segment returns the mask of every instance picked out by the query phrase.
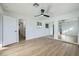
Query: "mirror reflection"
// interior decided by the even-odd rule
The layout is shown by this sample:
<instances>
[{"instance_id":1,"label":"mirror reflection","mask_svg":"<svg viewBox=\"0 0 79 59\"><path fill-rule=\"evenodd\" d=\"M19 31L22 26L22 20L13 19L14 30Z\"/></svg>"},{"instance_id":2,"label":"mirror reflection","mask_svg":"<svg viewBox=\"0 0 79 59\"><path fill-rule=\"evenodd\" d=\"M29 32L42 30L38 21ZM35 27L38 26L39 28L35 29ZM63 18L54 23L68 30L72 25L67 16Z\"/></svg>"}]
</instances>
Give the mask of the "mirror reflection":
<instances>
[{"instance_id":1,"label":"mirror reflection","mask_svg":"<svg viewBox=\"0 0 79 59\"><path fill-rule=\"evenodd\" d=\"M59 34L60 32L59 39L61 39L63 41L69 42L72 43L78 43L78 19L74 18L72 19L70 19L66 20L68 19L59 21Z\"/></svg>"}]
</instances>

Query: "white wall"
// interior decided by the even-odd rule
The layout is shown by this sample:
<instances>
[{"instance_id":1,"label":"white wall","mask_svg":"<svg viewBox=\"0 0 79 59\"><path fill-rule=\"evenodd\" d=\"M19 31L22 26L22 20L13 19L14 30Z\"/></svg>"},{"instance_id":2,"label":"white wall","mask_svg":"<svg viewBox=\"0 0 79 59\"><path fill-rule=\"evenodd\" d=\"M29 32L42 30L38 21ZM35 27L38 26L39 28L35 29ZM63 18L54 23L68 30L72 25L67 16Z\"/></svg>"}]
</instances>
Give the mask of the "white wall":
<instances>
[{"instance_id":1,"label":"white wall","mask_svg":"<svg viewBox=\"0 0 79 59\"><path fill-rule=\"evenodd\" d=\"M2 44L2 18L0 14L0 47Z\"/></svg>"},{"instance_id":2,"label":"white wall","mask_svg":"<svg viewBox=\"0 0 79 59\"><path fill-rule=\"evenodd\" d=\"M3 14L4 12L1 6L0 7L0 14Z\"/></svg>"},{"instance_id":3,"label":"white wall","mask_svg":"<svg viewBox=\"0 0 79 59\"><path fill-rule=\"evenodd\" d=\"M52 22L48 22L51 23L49 25L50 29L49 27L50 35L54 36L53 35L53 24L55 23Z\"/></svg>"},{"instance_id":4,"label":"white wall","mask_svg":"<svg viewBox=\"0 0 79 59\"><path fill-rule=\"evenodd\" d=\"M79 43L79 16L78 18L78 45Z\"/></svg>"},{"instance_id":5,"label":"white wall","mask_svg":"<svg viewBox=\"0 0 79 59\"><path fill-rule=\"evenodd\" d=\"M3 11L0 5L0 46L2 46L2 16L1 16L3 13Z\"/></svg>"},{"instance_id":6,"label":"white wall","mask_svg":"<svg viewBox=\"0 0 79 59\"><path fill-rule=\"evenodd\" d=\"M48 35L50 34L49 29L46 29L45 27L45 23L50 23L46 20L44 19L40 19L31 18L27 19L26 24L26 40L34 38L36 38ZM41 22L42 23L42 27L40 28L37 27L37 22Z\"/></svg>"}]
</instances>

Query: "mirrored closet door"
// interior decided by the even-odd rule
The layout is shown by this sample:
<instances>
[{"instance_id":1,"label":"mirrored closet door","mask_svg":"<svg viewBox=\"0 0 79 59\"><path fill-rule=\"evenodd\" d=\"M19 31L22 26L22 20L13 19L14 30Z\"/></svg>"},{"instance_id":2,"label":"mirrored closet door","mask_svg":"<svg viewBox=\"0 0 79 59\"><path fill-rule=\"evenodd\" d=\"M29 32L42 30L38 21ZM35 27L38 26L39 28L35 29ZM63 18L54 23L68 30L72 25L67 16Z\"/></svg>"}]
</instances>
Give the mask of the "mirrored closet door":
<instances>
[{"instance_id":1,"label":"mirrored closet door","mask_svg":"<svg viewBox=\"0 0 79 59\"><path fill-rule=\"evenodd\" d=\"M79 33L78 26L79 28L78 24L79 26L79 22L78 18L71 18L73 19L60 20L59 23L59 32L60 36L59 34L59 39L66 42L74 43L78 43L78 31Z\"/></svg>"}]
</instances>

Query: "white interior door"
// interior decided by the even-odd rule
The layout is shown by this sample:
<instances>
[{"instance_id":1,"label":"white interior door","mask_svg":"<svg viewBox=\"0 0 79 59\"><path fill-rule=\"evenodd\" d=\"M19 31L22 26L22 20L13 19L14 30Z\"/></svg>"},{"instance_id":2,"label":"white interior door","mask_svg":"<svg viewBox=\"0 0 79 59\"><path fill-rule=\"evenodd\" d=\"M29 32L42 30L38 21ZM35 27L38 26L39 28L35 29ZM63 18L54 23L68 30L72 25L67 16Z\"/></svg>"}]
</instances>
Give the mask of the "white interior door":
<instances>
[{"instance_id":1,"label":"white interior door","mask_svg":"<svg viewBox=\"0 0 79 59\"><path fill-rule=\"evenodd\" d=\"M17 19L7 16L3 16L3 46L11 44L17 42L18 38L16 37L18 36L17 31L18 33L17 28L18 30L17 23Z\"/></svg>"}]
</instances>

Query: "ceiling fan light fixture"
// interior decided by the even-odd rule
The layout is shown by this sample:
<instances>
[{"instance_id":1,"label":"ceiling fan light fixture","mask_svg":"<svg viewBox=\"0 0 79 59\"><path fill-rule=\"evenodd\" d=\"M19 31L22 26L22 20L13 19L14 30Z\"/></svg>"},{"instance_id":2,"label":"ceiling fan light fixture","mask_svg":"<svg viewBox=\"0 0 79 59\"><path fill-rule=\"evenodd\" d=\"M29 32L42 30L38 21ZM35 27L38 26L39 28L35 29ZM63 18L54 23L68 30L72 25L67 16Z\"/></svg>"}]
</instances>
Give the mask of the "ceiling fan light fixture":
<instances>
[{"instance_id":1,"label":"ceiling fan light fixture","mask_svg":"<svg viewBox=\"0 0 79 59\"><path fill-rule=\"evenodd\" d=\"M34 3L33 6L38 7L40 5L38 3Z\"/></svg>"},{"instance_id":2,"label":"ceiling fan light fixture","mask_svg":"<svg viewBox=\"0 0 79 59\"><path fill-rule=\"evenodd\" d=\"M43 16L42 14L41 16Z\"/></svg>"}]
</instances>

